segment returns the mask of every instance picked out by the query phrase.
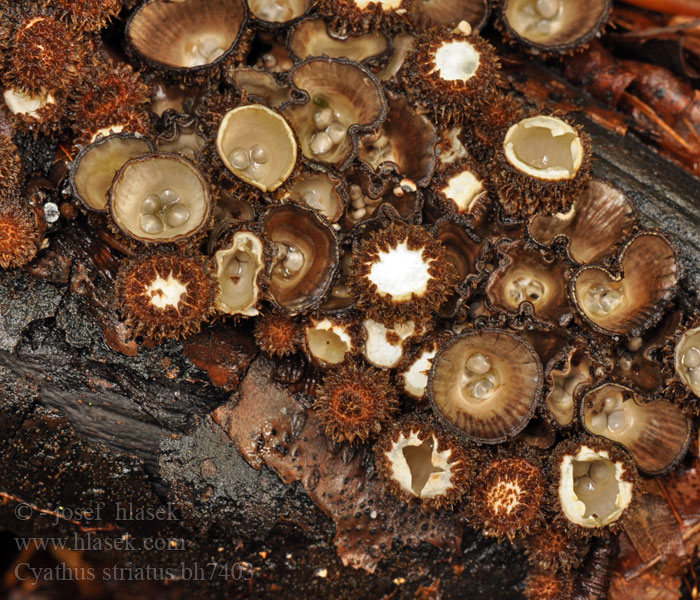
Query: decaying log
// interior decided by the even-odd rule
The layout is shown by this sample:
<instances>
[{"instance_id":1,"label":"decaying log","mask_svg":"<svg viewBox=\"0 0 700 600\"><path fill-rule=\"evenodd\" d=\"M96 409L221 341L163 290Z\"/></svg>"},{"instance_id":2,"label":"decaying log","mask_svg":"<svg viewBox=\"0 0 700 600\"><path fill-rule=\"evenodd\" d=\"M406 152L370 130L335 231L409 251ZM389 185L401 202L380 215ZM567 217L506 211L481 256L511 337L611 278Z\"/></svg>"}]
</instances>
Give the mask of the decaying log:
<instances>
[{"instance_id":1,"label":"decaying log","mask_svg":"<svg viewBox=\"0 0 700 600\"><path fill-rule=\"evenodd\" d=\"M527 567L523 553L490 540L449 520L437 519L433 527L412 532L411 516L377 495L362 455L343 456L343 449L321 446L309 408L274 379L274 365L257 354L246 325L218 324L183 343L172 342L153 348L120 348L119 329L109 306L101 303L104 291L91 275L97 255L88 226L77 221L73 234L59 233L52 243L62 250L39 261L32 271L0 274L0 404L3 410L0 473L0 527L14 536L89 536L100 540L153 538L171 541L176 549L88 551L79 559L99 568L146 566L172 568L191 597L225 593L227 597L330 598L518 598ZM636 202L645 223L669 232L677 243L690 288L700 289L700 186L697 180L629 135L624 139L587 117L585 107L594 101L575 92L562 80L544 71L557 88L575 96L576 115L593 137L596 154L595 173L613 180ZM121 518L120 507L163 509L176 518ZM268 413L259 406L266 401L279 411L278 427L264 428ZM75 513L103 502L99 520ZM366 486L345 490L343 480L367 476ZM107 594L115 584L98 577L96 592ZM200 581L177 568L204 568ZM65 552L54 551L44 561L67 562ZM27 505L32 517L25 519L16 509ZM137 597L147 597L149 588L141 586ZM107 345L102 331L113 332Z\"/></svg>"}]
</instances>

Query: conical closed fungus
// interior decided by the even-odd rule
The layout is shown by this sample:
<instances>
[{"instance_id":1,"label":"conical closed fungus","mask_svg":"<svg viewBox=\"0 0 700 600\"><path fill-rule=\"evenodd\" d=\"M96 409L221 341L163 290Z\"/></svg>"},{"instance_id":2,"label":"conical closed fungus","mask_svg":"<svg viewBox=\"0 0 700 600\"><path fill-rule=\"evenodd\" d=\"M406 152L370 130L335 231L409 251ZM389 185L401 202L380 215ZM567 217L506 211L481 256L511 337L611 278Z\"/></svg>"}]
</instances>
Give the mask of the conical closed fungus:
<instances>
[{"instance_id":1,"label":"conical closed fungus","mask_svg":"<svg viewBox=\"0 0 700 600\"><path fill-rule=\"evenodd\" d=\"M328 373L317 392L314 407L324 426L327 436L338 442L363 442L372 436L376 436L388 422L398 409L398 398L387 372L350 363L342 366Z\"/></svg>"},{"instance_id":2,"label":"conical closed fungus","mask_svg":"<svg viewBox=\"0 0 700 600\"><path fill-rule=\"evenodd\" d=\"M35 256L42 240L46 222L28 204L17 198L6 199L0 197L0 267L7 269L19 268L30 262Z\"/></svg>"},{"instance_id":3,"label":"conical closed fungus","mask_svg":"<svg viewBox=\"0 0 700 600\"><path fill-rule=\"evenodd\" d=\"M543 523L545 497L547 490L547 482L543 474L542 466L534 456L497 456L478 471L467 509L472 525L481 527L484 535L491 537L514 539L518 536L524 536L532 529L536 530Z\"/></svg>"}]
</instances>

